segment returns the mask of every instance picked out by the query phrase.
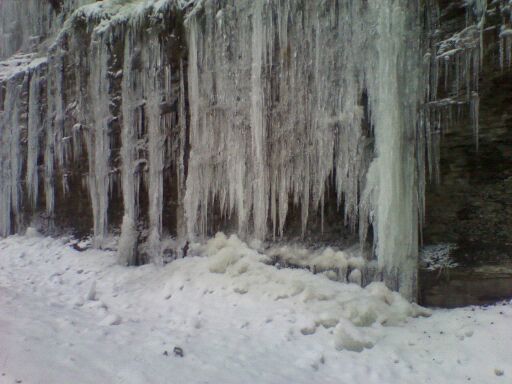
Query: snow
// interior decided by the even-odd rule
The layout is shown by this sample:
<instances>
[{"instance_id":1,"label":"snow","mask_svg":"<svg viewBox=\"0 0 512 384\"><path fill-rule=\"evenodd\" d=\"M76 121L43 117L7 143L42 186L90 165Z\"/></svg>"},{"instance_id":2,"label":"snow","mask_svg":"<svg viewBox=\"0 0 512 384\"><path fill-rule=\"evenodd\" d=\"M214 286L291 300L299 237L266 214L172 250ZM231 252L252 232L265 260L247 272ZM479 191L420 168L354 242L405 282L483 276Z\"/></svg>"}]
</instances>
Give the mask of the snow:
<instances>
[{"instance_id":1,"label":"snow","mask_svg":"<svg viewBox=\"0 0 512 384\"><path fill-rule=\"evenodd\" d=\"M276 268L264 262L271 257L248 246L237 238L220 234L205 244L192 244L188 257L163 266L124 267L118 264L115 253L91 249L79 252L72 248L70 239L45 238L31 228L27 236L12 236L0 241L0 383L49 383L228 383L400 383L508 383L512 372L509 347L512 340L512 302L504 302L493 306L431 311L431 317L412 317L426 312L377 283L363 289L356 285L333 282L321 274L314 275L304 270Z\"/></svg>"},{"instance_id":2,"label":"snow","mask_svg":"<svg viewBox=\"0 0 512 384\"><path fill-rule=\"evenodd\" d=\"M426 246L421 249L420 256L420 265L424 268L430 270L435 270L453 268L457 267L458 263L451 258L451 253L458 248L456 244L449 243L447 244L439 244Z\"/></svg>"}]
</instances>

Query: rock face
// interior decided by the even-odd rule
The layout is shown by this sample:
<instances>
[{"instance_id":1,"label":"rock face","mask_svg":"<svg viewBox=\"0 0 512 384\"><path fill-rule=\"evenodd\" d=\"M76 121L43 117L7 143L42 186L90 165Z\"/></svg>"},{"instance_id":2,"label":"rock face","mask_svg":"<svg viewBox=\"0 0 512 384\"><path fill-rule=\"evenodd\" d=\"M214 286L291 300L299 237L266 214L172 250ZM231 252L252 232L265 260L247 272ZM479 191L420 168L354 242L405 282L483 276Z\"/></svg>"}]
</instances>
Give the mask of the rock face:
<instances>
[{"instance_id":1,"label":"rock face","mask_svg":"<svg viewBox=\"0 0 512 384\"><path fill-rule=\"evenodd\" d=\"M426 224L424 230L424 244L450 243L454 245L450 257L458 264L457 268L440 271L422 273L422 303L431 305L452 306L489 302L510 296L510 283L512 276L509 265L512 258L512 167L512 71L510 64L510 52L507 48L508 42L497 37L507 30L504 20L509 24L510 10L495 2L489 5L483 38L484 42L484 53L479 82L479 129L476 135L463 109L453 124L446 124L443 130L440 149L440 183L430 185L426 196ZM464 28L465 16L463 9L447 3L444 16L458 30Z\"/></svg>"},{"instance_id":2,"label":"rock face","mask_svg":"<svg viewBox=\"0 0 512 384\"><path fill-rule=\"evenodd\" d=\"M442 243L452 243L458 245L452 254L458 262L469 265L500 261L512 258L512 234L510 230L512 226L512 117L510 107L512 100L512 74L509 70L502 72L496 67L496 72L486 73L490 76L494 75L494 79L484 81L481 85L480 128L478 138L478 148L468 122L464 121L447 130L443 135L441 149L440 184L430 186L427 196L427 222L424 233L425 244Z\"/></svg>"},{"instance_id":3,"label":"rock face","mask_svg":"<svg viewBox=\"0 0 512 384\"><path fill-rule=\"evenodd\" d=\"M457 245L454 255L458 261L468 264L498 260L505 257L511 257L512 235L509 229L512 224L512 114L510 107L512 99L512 70L510 63L509 52L504 49L504 42L498 38L498 31L503 28L500 9L494 8L488 10L483 38L484 53L479 82L479 125L478 132L474 132L467 118L468 114L462 109L452 124L445 124L442 133L440 159L440 179L438 184L434 183L430 185L427 195L427 217L424 235L426 244L437 243L452 243ZM459 30L464 27L465 19L463 9L455 7L446 7L444 16Z\"/></svg>"},{"instance_id":4,"label":"rock face","mask_svg":"<svg viewBox=\"0 0 512 384\"><path fill-rule=\"evenodd\" d=\"M451 198L465 192L453 187L467 170L468 158L459 174L447 172L445 164L456 168L462 157L446 158L443 146L441 169L438 165L440 129L448 139L463 123L447 130L449 114L465 105L477 131L479 104L486 109L486 81L480 81L481 93L477 93L481 66L488 83L493 77L486 50L495 51L493 44L482 39L487 14L501 27L502 8L493 14L483 1L441 2L441 19L433 2L343 0L285 2L256 0L189 1L167 0L141 1L29 0L27 11L22 13L14 0L4 0L0 5L0 57L9 58L0 64L0 191L0 236L22 231L29 223L51 231L73 230L77 235L93 234L96 247L106 246L111 234L120 234L118 249L122 263L160 262L166 250L162 240L169 236L184 242L225 230L261 240L298 239L349 245L359 240L379 278L412 299L415 295L418 254L418 226L423 216L426 178L440 174ZM429 193L426 239L430 242L451 241L435 235L448 232L435 222L453 224L436 214L436 195L441 202L445 192L443 184L438 192ZM501 38L504 65L510 63L510 43L505 26ZM498 154L486 146L486 126L482 124L480 151L491 159ZM455 138L457 147L474 143L471 128ZM487 184L490 193L499 194L495 184ZM468 198L469 207L483 200ZM503 123L501 140L507 140ZM509 154L504 144L501 156ZM449 209L439 209L450 218ZM436 28L438 20L447 28Z\"/></svg>"},{"instance_id":5,"label":"rock face","mask_svg":"<svg viewBox=\"0 0 512 384\"><path fill-rule=\"evenodd\" d=\"M420 271L420 295L419 300L421 304L429 306L453 308L470 305L480 305L496 303L501 300L508 299L512 296L512 264L503 262L499 265L488 265L477 267L459 267L449 270L441 271Z\"/></svg>"}]
</instances>

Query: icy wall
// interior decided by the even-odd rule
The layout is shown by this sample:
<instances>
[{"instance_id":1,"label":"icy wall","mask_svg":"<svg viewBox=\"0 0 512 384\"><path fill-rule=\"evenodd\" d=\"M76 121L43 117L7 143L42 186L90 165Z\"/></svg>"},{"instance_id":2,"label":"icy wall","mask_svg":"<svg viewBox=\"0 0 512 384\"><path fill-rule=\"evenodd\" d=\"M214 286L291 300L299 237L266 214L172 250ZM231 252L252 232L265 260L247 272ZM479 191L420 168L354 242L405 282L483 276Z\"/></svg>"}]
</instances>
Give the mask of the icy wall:
<instances>
[{"instance_id":1,"label":"icy wall","mask_svg":"<svg viewBox=\"0 0 512 384\"><path fill-rule=\"evenodd\" d=\"M160 2L154 6L143 3L125 4L114 2L93 4L79 8L66 22L47 51L49 57L31 61L31 55L18 55L4 62L1 99L2 168L2 202L0 232L3 236L22 229L30 220L33 212L43 211L45 226L78 227L91 216L95 245L101 247L109 231L120 226L124 211L121 253L128 263L140 262L134 249L139 241L137 222L145 218L153 240L158 240L162 232L163 190L173 190L165 194L176 199L183 167L178 166L183 157L180 135L185 117L183 73L185 54L182 16L171 2Z\"/></svg>"},{"instance_id":2,"label":"icy wall","mask_svg":"<svg viewBox=\"0 0 512 384\"><path fill-rule=\"evenodd\" d=\"M40 0L2 0L0 3L0 59L8 57L19 50L35 50L62 27L64 20L70 15L72 11L83 5L94 2L96 0L50 0L46 1Z\"/></svg>"},{"instance_id":3,"label":"icy wall","mask_svg":"<svg viewBox=\"0 0 512 384\"><path fill-rule=\"evenodd\" d=\"M161 239L169 235L185 241L207 236L220 229L236 232L246 239L275 240L287 235L293 220L290 212L298 212L299 233L305 234L307 229L319 232L324 229L310 218L316 214L323 218L327 203L334 201L339 219L348 230L358 231L360 242L374 241L367 259L378 259L379 278L408 297L415 296L419 225L422 221L426 166L435 175L439 129L449 106L457 104L461 92L478 122L478 72L486 1L467 2L468 30L448 36L424 32L438 20L435 6L407 0L339 0L319 1L255 0L182 1L162 0L104 1L78 7L91 1L28 1L27 11L21 12L15 0L2 0L0 18L0 57L15 55L0 63L0 236L21 231L29 224L56 230L93 231L95 246L104 247L109 236L120 232L119 253L123 263L160 262L166 250ZM504 66L510 60L510 44L506 28L502 30Z\"/></svg>"},{"instance_id":4,"label":"icy wall","mask_svg":"<svg viewBox=\"0 0 512 384\"><path fill-rule=\"evenodd\" d=\"M322 210L327 188L331 179L347 223L360 228L361 238L365 237L369 222L373 223L380 266L388 270L388 276L405 278L396 285L402 287L413 278L407 273L415 270L417 240L416 117L422 94L419 83L422 77L419 46L418 7L408 1L385 1L370 3L361 1L303 2L224 1L207 3L190 14L187 24L189 35L190 144L191 149L185 201L188 233L204 233L213 206L217 203L225 216L235 212L238 230L262 238L283 234L290 203L300 205L302 226L304 232L311 211Z\"/></svg>"}]
</instances>

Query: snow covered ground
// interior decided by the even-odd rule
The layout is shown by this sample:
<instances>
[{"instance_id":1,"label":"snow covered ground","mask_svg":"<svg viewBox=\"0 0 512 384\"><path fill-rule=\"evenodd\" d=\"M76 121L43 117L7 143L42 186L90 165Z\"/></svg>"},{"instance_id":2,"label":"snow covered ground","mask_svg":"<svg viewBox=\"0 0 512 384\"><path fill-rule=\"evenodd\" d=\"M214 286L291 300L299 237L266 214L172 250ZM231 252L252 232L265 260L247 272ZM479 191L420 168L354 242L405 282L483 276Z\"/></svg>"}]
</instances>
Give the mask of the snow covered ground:
<instances>
[{"instance_id":1,"label":"snow covered ground","mask_svg":"<svg viewBox=\"0 0 512 384\"><path fill-rule=\"evenodd\" d=\"M471 307L452 310L435 310L431 313L409 303L377 283L363 290L357 285L331 281L323 274L314 275L304 270L280 269L264 264L268 257L248 247L236 238L219 235L205 245L192 247L190 253L197 255L162 266L149 265L136 268L123 267L117 264L114 252L91 250L79 252L72 248L67 240L41 237L32 231L30 236L13 236L0 241L0 383L54 384L87 383L340 383L354 384L363 383L512 383L512 302L486 307Z\"/></svg>"}]
</instances>

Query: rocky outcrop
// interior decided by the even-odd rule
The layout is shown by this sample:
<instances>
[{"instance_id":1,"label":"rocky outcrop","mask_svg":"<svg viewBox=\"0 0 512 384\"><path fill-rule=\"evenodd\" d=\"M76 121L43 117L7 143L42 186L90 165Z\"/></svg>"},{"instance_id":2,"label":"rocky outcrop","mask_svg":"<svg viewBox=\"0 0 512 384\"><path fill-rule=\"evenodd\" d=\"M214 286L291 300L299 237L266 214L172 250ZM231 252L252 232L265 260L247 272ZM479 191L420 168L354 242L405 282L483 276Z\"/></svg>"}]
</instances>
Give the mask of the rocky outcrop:
<instances>
[{"instance_id":1,"label":"rocky outcrop","mask_svg":"<svg viewBox=\"0 0 512 384\"><path fill-rule=\"evenodd\" d=\"M489 2L483 34L483 58L479 79L479 104L478 131L474 131L474 124L469 118L468 109L461 106L459 110L454 110L451 124L445 123L441 134L440 153L439 182L430 184L426 197L426 224L424 230L424 245L445 243L452 244L450 256L459 267L438 270L434 272L422 272L422 303L433 305L452 306L490 302L510 296L510 263L512 256L512 73L509 33L510 7L504 2ZM443 16L454 30L465 28L465 12L461 4L447 3Z\"/></svg>"}]
</instances>

